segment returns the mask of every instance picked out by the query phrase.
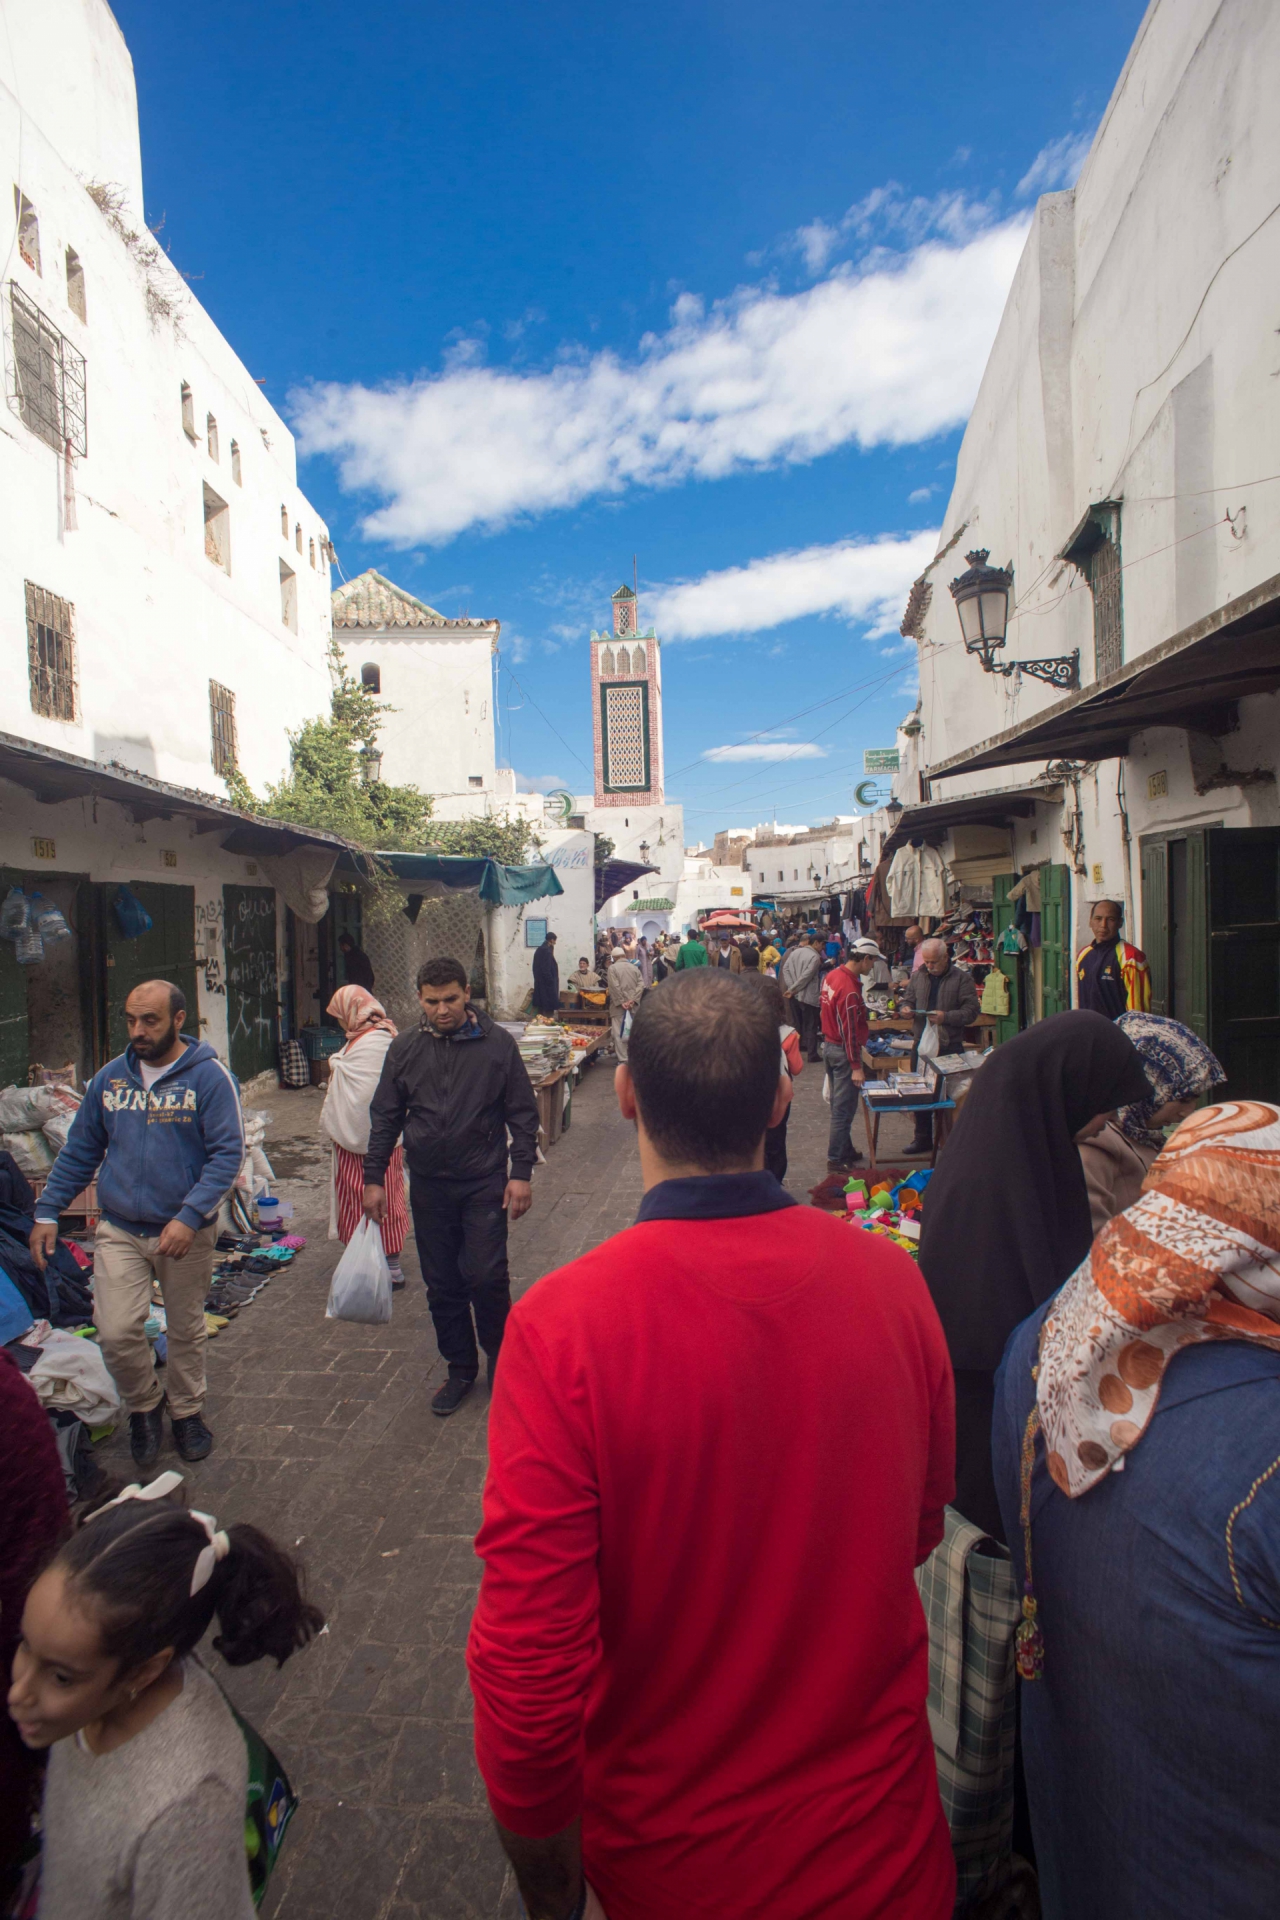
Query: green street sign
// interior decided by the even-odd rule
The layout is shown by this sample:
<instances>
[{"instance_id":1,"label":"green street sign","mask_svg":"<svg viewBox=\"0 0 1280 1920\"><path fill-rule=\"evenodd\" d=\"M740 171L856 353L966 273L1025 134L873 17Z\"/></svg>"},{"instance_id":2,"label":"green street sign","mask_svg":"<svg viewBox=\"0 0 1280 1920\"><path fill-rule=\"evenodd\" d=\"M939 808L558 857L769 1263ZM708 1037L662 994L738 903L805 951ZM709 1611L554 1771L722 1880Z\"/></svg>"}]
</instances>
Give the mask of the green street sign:
<instances>
[{"instance_id":1,"label":"green street sign","mask_svg":"<svg viewBox=\"0 0 1280 1920\"><path fill-rule=\"evenodd\" d=\"M865 774L890 773L899 771L899 753L897 748L865 749L863 756Z\"/></svg>"}]
</instances>

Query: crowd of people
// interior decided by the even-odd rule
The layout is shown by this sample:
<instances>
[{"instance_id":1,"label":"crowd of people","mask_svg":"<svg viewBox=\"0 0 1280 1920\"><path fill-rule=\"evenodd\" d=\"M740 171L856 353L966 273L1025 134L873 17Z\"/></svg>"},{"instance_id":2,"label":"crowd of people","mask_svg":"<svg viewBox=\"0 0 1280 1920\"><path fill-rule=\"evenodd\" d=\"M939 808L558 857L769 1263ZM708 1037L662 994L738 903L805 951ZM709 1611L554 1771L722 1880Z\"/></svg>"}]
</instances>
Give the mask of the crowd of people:
<instances>
[{"instance_id":1,"label":"crowd of people","mask_svg":"<svg viewBox=\"0 0 1280 1920\"><path fill-rule=\"evenodd\" d=\"M847 1173L868 1019L862 984L884 964L876 941L800 927L784 937L611 938L577 965L578 992L608 996L620 1114L634 1128L644 1195L635 1225L511 1299L506 1230L531 1205L538 1111L514 1040L473 1003L464 967L438 958L419 971L420 1025L399 1034L368 986L348 983L330 1005L346 1036L324 1104L338 1236L371 1219L398 1269L410 1220L446 1376L432 1411L455 1414L488 1363L490 1464L476 1549L485 1569L468 1645L478 1763L529 1920L843 1916L927 1920L1269 1912L1278 1857L1270 1803L1280 1586L1280 1108L1213 1098L1224 1068L1192 1029L1123 1000L1042 1020L998 1046L976 1075L926 1192L918 1261L787 1192L787 1126L795 1078L820 1062L830 1083L829 1171ZM291 1559L265 1535L188 1508L178 1473L136 1485L69 1520L47 1420L0 1354L0 1434L29 1468L5 1492L0 1644L12 1676L0 1765L7 1846L23 1834L44 1751L44 1920L213 1920L254 1911L245 1856L245 1740L196 1649L210 1627L228 1664L293 1655L323 1626ZM114 1251L94 1278L141 1470L156 1464L161 1410L133 1363L143 1270L177 1299L199 1266L229 1151L220 1087L164 981L129 996L130 1049L92 1083L30 1242L46 1258L60 1202L97 1170ZM948 1831L930 1712L931 1672L1016 1733L978 1860ZM959 1527L981 1544L1008 1582L1008 1626L970 1695L963 1606L921 1609L916 1572L945 1554ZM941 943L915 930L900 986L921 1036L953 1052L974 1012L973 983ZM203 1349L194 1338L182 1362L174 1439L184 1459L202 1458ZM152 1114L193 1116L154 1161L138 1136ZM553 946L534 976L544 998L561 993ZM1086 971L1110 991L1107 952Z\"/></svg>"}]
</instances>

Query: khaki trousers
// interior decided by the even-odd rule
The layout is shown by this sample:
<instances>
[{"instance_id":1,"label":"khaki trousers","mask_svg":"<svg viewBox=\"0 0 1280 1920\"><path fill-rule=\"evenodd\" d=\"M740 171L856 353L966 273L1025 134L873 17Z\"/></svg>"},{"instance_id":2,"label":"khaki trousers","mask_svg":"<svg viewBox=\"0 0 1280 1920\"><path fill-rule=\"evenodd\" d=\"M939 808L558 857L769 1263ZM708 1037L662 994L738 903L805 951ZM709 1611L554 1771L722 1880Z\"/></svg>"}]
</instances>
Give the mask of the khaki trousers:
<instances>
[{"instance_id":1,"label":"khaki trousers","mask_svg":"<svg viewBox=\"0 0 1280 1920\"><path fill-rule=\"evenodd\" d=\"M171 1417L179 1420L201 1412L206 1392L204 1302L209 1290L215 1256L216 1223L200 1229L182 1260L157 1256L158 1237L135 1236L102 1219L95 1235L93 1284L95 1323L106 1362L129 1413L156 1409L164 1395L144 1328L151 1306L153 1277L159 1286L167 1320L167 1394Z\"/></svg>"},{"instance_id":2,"label":"khaki trousers","mask_svg":"<svg viewBox=\"0 0 1280 1920\"><path fill-rule=\"evenodd\" d=\"M628 1060L629 1040L622 1037L622 1028L627 1011L619 1007L611 1010L610 1021L615 1054L618 1061L624 1063Z\"/></svg>"}]
</instances>

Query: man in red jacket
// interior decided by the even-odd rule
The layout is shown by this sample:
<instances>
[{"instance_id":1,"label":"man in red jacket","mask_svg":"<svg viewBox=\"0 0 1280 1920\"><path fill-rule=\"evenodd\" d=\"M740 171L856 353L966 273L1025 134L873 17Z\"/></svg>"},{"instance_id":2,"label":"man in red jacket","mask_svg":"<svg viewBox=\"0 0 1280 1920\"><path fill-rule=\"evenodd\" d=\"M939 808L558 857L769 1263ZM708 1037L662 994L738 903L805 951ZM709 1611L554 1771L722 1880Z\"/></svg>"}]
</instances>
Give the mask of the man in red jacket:
<instances>
[{"instance_id":1,"label":"man in red jacket","mask_svg":"<svg viewBox=\"0 0 1280 1920\"><path fill-rule=\"evenodd\" d=\"M828 1173L847 1173L862 1160L861 1152L853 1146L851 1130L864 1077L862 1049L869 1035L869 1022L859 979L871 972L882 955L875 941L865 936L854 941L845 960L830 969L823 980L820 1001L820 1021L823 1044L822 1055L830 1083L830 1114L828 1156Z\"/></svg>"},{"instance_id":2,"label":"man in red jacket","mask_svg":"<svg viewBox=\"0 0 1280 1920\"><path fill-rule=\"evenodd\" d=\"M912 1572L940 1540L953 1481L953 1388L942 1332L915 1263L884 1241L793 1200L763 1168L764 1132L785 1110L776 1027L765 998L720 969L676 975L642 1001L616 1089L623 1114L635 1121L645 1192L636 1225L532 1287L510 1314L490 1417L490 1467L477 1550L486 1567L469 1643L478 1763L531 1920L607 1913L609 1920L947 1920L955 1888L926 1711L927 1635Z\"/></svg>"}]
</instances>

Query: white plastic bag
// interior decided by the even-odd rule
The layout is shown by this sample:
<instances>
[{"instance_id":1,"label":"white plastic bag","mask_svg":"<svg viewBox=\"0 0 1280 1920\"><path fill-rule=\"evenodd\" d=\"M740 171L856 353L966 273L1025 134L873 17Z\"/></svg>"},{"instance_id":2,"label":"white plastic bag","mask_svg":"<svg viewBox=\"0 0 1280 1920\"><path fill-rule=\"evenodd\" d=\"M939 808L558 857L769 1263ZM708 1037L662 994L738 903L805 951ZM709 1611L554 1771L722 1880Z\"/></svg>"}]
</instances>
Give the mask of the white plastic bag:
<instances>
[{"instance_id":1,"label":"white plastic bag","mask_svg":"<svg viewBox=\"0 0 1280 1920\"><path fill-rule=\"evenodd\" d=\"M325 1317L367 1324L387 1324L392 1318L391 1278L380 1227L366 1214L356 1229L339 1262L332 1279Z\"/></svg>"},{"instance_id":2,"label":"white plastic bag","mask_svg":"<svg viewBox=\"0 0 1280 1920\"><path fill-rule=\"evenodd\" d=\"M822 1087L822 1100L829 1105L831 1101L831 1081L830 1074L824 1071L824 1075Z\"/></svg>"},{"instance_id":3,"label":"white plastic bag","mask_svg":"<svg viewBox=\"0 0 1280 1920\"><path fill-rule=\"evenodd\" d=\"M917 1060L935 1059L939 1056L941 1030L939 1025L927 1021L918 1044L917 1053Z\"/></svg>"}]
</instances>

